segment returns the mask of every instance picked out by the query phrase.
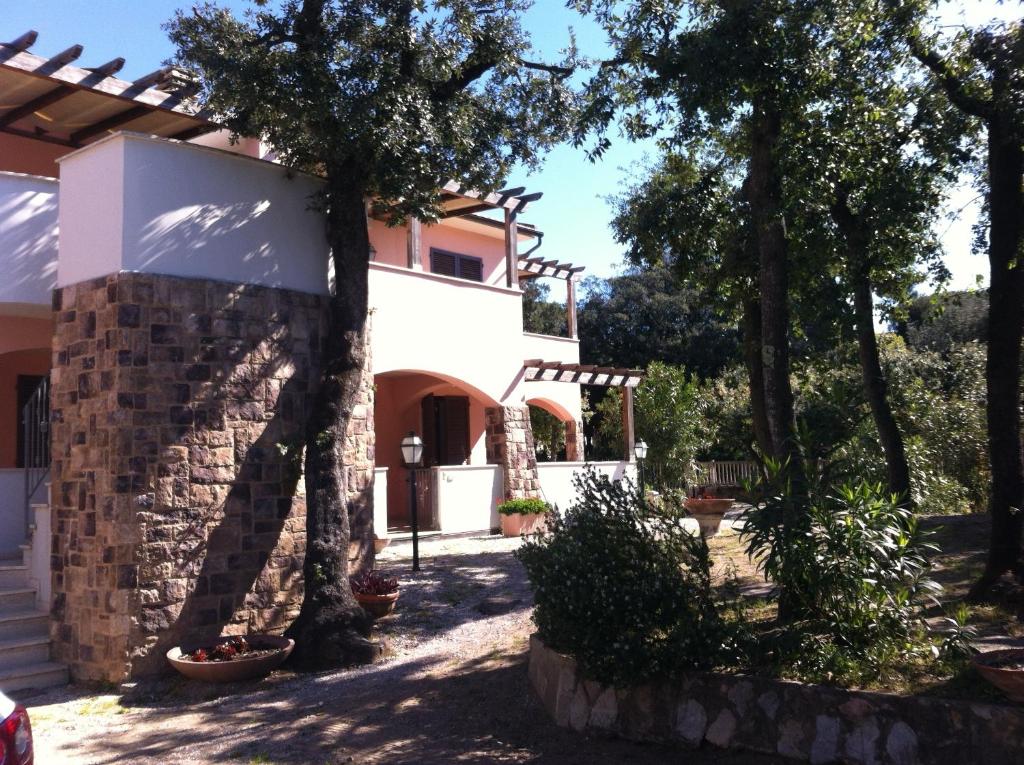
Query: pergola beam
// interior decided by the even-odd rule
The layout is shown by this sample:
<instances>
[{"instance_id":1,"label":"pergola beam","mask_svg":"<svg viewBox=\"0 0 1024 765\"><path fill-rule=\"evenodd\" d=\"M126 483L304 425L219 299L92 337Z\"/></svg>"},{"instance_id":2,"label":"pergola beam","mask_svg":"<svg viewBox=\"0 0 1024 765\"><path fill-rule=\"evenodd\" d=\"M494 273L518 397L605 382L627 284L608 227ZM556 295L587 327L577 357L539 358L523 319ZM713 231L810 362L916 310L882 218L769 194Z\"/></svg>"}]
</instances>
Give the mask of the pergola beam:
<instances>
[{"instance_id":1,"label":"pergola beam","mask_svg":"<svg viewBox=\"0 0 1024 765\"><path fill-rule=\"evenodd\" d=\"M18 51L24 51L29 49L36 41L38 37L38 32L34 30L30 30L11 41L1 44L5 47Z\"/></svg>"},{"instance_id":2,"label":"pergola beam","mask_svg":"<svg viewBox=\"0 0 1024 765\"><path fill-rule=\"evenodd\" d=\"M21 119L30 115L34 112L45 108L75 93L75 88L65 85L58 87L7 112L0 117L0 127L8 126Z\"/></svg>"},{"instance_id":3,"label":"pergola beam","mask_svg":"<svg viewBox=\"0 0 1024 765\"><path fill-rule=\"evenodd\" d=\"M152 111L148 106L138 105L76 131L70 135L70 141L76 145L87 139L106 131L116 128L148 114Z\"/></svg>"},{"instance_id":4,"label":"pergola beam","mask_svg":"<svg viewBox=\"0 0 1024 765\"><path fill-rule=\"evenodd\" d=\"M116 73L122 69L126 60L122 57L117 57L96 67L85 67L90 71L97 75L104 77L110 76Z\"/></svg>"}]
</instances>

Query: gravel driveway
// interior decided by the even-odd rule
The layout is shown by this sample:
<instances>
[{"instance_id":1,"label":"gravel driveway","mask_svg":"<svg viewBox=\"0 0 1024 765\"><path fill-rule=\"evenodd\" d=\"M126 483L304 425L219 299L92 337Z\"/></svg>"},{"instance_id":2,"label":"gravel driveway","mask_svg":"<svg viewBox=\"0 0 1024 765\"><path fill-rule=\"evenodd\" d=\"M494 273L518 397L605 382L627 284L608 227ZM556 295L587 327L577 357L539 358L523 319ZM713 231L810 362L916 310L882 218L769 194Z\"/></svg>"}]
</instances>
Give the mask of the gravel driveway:
<instances>
[{"instance_id":1,"label":"gravel driveway","mask_svg":"<svg viewBox=\"0 0 1024 765\"><path fill-rule=\"evenodd\" d=\"M519 541L487 536L455 539L434 539L421 542L422 572L410 572L411 545L395 544L378 556L378 566L401 577L402 593L397 613L379 623L380 634L389 643L389 657L374 666L316 675L281 672L262 682L230 687L201 687L174 679L137 686L121 694L101 694L72 689L48 692L27 700L36 738L37 765L127 763L149 765L224 763L334 765L338 763L438 764L461 763L655 764L668 763L773 763L776 758L708 751L690 753L580 734L555 727L528 688L525 663L530 624L530 594L522 569L512 555Z\"/></svg>"}]
</instances>

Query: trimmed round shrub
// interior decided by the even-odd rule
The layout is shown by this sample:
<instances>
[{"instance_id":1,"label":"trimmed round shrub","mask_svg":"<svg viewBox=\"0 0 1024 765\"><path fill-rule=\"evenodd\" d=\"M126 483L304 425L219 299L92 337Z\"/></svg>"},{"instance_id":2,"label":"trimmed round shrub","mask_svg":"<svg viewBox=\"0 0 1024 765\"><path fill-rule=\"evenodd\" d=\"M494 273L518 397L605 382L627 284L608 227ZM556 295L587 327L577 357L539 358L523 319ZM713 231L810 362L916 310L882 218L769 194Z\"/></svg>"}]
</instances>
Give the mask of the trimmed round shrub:
<instances>
[{"instance_id":1,"label":"trimmed round shrub","mask_svg":"<svg viewBox=\"0 0 1024 765\"><path fill-rule=\"evenodd\" d=\"M684 512L649 505L630 482L613 482L589 468L575 478L579 500L561 517L551 514L546 532L524 543L516 554L525 567L535 594L534 620L540 637L550 648L573 656L584 675L605 684L628 685L675 675L687 669L708 668L721 663L736 647L730 629L719 616L710 582L710 561L706 542L683 527Z\"/></svg>"}]
</instances>

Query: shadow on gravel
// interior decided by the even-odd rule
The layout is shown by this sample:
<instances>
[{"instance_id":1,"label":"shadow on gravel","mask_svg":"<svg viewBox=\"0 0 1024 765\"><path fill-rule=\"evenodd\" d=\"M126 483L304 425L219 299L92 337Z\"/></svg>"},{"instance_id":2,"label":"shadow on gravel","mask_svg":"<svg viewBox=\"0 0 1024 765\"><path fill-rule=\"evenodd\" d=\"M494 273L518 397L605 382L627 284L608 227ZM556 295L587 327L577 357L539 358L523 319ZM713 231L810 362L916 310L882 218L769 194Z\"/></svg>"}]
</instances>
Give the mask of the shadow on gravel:
<instances>
[{"instance_id":1,"label":"shadow on gravel","mask_svg":"<svg viewBox=\"0 0 1024 765\"><path fill-rule=\"evenodd\" d=\"M96 763L249 763L320 765L387 763L391 765L438 765L452 763L530 762L566 765L619 764L658 765L685 761L695 763L773 763L773 758L713 751L686 754L667 748L583 735L554 726L528 688L524 655L498 654L447 667L431 661L412 662L372 673L310 677L279 692L230 698L197 709L149 713L145 724L128 733L98 741L81 741L76 754L92 757ZM199 755L178 759L185 748L201 745Z\"/></svg>"}]
</instances>

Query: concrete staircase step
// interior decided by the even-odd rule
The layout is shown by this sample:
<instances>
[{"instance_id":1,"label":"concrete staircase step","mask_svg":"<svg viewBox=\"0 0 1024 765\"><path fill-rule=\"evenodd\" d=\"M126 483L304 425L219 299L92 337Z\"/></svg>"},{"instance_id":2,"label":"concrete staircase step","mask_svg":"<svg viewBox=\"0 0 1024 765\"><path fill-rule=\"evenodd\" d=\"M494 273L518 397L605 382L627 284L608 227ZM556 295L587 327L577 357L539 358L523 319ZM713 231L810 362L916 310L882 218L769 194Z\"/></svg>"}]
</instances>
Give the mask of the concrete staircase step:
<instances>
[{"instance_id":1,"label":"concrete staircase step","mask_svg":"<svg viewBox=\"0 0 1024 765\"><path fill-rule=\"evenodd\" d=\"M0 588L0 612L13 609L28 609L35 608L37 592L35 589L25 587L15 588Z\"/></svg>"},{"instance_id":2,"label":"concrete staircase step","mask_svg":"<svg viewBox=\"0 0 1024 765\"><path fill-rule=\"evenodd\" d=\"M37 689L65 685L69 682L68 670L65 665L47 661L6 669L0 670L0 691L7 692L32 688Z\"/></svg>"},{"instance_id":3,"label":"concrete staircase step","mask_svg":"<svg viewBox=\"0 0 1024 765\"><path fill-rule=\"evenodd\" d=\"M50 658L50 642L48 635L4 640L0 640L0 672L9 669L48 662Z\"/></svg>"},{"instance_id":4,"label":"concrete staircase step","mask_svg":"<svg viewBox=\"0 0 1024 765\"><path fill-rule=\"evenodd\" d=\"M20 589L28 587L29 568L20 561L14 563L7 561L0 561L0 589L13 588Z\"/></svg>"},{"instance_id":5,"label":"concrete staircase step","mask_svg":"<svg viewBox=\"0 0 1024 765\"><path fill-rule=\"evenodd\" d=\"M0 614L0 641L34 638L49 637L49 617L47 613L32 609L9 610Z\"/></svg>"}]
</instances>

